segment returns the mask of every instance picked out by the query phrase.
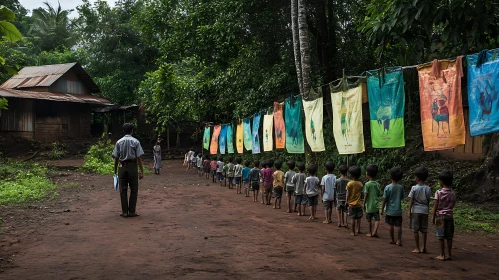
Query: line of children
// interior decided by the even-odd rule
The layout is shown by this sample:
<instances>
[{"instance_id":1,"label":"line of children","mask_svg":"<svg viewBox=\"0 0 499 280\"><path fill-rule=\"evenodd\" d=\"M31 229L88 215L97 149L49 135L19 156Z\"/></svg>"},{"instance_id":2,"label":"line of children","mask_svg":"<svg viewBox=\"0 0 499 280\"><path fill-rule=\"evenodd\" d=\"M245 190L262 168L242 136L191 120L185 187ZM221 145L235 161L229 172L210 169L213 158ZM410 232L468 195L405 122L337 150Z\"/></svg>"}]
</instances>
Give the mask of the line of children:
<instances>
[{"instance_id":1,"label":"line of children","mask_svg":"<svg viewBox=\"0 0 499 280\"><path fill-rule=\"evenodd\" d=\"M250 180L250 174L251 168L249 168L250 164L250 161L248 160L247 159L244 163L245 166L243 167L241 172L242 174L242 178L243 184L245 191L245 197L249 197L251 187Z\"/></svg>"}]
</instances>

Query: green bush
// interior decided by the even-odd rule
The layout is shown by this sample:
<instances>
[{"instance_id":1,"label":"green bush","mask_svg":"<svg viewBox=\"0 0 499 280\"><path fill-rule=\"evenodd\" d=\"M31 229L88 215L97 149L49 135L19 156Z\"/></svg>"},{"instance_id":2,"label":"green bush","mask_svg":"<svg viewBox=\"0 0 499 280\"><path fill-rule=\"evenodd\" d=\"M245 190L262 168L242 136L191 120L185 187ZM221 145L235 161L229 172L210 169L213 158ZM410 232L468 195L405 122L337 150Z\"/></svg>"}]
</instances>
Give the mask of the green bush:
<instances>
[{"instance_id":1,"label":"green bush","mask_svg":"<svg viewBox=\"0 0 499 280\"><path fill-rule=\"evenodd\" d=\"M110 140L100 139L96 144L92 145L87 153L84 158L84 163L82 167L83 171L95 173L105 175L114 174L114 160L112 157L112 153L114 148Z\"/></svg>"}]
</instances>

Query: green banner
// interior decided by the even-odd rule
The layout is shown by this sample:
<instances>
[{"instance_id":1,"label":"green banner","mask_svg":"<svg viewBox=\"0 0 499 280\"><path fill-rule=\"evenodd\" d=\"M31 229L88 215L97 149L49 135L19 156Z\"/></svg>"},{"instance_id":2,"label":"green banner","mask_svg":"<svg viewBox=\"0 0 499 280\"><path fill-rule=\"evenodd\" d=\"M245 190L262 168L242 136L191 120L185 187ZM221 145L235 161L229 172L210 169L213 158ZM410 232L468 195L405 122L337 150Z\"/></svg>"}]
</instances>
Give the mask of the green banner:
<instances>
[{"instance_id":1,"label":"green banner","mask_svg":"<svg viewBox=\"0 0 499 280\"><path fill-rule=\"evenodd\" d=\"M291 100L291 98L288 98L285 103L285 118L286 140L286 148L289 153L304 153L304 139L302 127L302 110L301 112L302 105L302 101L300 96L294 100Z\"/></svg>"},{"instance_id":2,"label":"green banner","mask_svg":"<svg viewBox=\"0 0 499 280\"><path fill-rule=\"evenodd\" d=\"M210 127L206 127L204 131L203 140L203 148L207 150L209 150L210 141L211 135L211 131Z\"/></svg>"}]
</instances>

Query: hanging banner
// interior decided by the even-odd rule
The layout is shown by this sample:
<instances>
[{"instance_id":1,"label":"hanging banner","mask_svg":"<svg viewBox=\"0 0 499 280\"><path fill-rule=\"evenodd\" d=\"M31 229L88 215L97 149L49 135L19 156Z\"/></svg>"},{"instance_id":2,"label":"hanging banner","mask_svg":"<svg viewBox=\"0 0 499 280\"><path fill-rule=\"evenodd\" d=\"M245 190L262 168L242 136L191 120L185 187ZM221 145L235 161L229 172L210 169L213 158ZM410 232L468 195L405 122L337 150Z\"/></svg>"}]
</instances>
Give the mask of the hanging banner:
<instances>
[{"instance_id":1,"label":"hanging banner","mask_svg":"<svg viewBox=\"0 0 499 280\"><path fill-rule=\"evenodd\" d=\"M249 118L245 118L243 121L243 126L244 148L245 146L246 150L251 151L252 149L252 145L253 141L252 140L251 123L251 119Z\"/></svg>"},{"instance_id":2,"label":"hanging banner","mask_svg":"<svg viewBox=\"0 0 499 280\"><path fill-rule=\"evenodd\" d=\"M239 154L243 154L244 150L244 146L243 141L244 143L243 130L243 122L241 121L239 121L237 125L236 132L236 145L237 151Z\"/></svg>"},{"instance_id":3,"label":"hanging banner","mask_svg":"<svg viewBox=\"0 0 499 280\"><path fill-rule=\"evenodd\" d=\"M252 133L253 131L252 138L252 152L253 154L257 154L260 153L260 145L259 130L261 115L261 113L256 113L253 118L253 122Z\"/></svg>"},{"instance_id":4,"label":"hanging banner","mask_svg":"<svg viewBox=\"0 0 499 280\"><path fill-rule=\"evenodd\" d=\"M219 137L219 144L220 154L225 154L226 148L226 141L227 129L227 125L223 123Z\"/></svg>"},{"instance_id":5,"label":"hanging banner","mask_svg":"<svg viewBox=\"0 0 499 280\"><path fill-rule=\"evenodd\" d=\"M376 70L367 72L367 82L370 117L370 122L372 145L373 148L393 148L405 146L404 127L404 117L405 95L403 75L401 67L388 68L383 72Z\"/></svg>"},{"instance_id":6,"label":"hanging banner","mask_svg":"<svg viewBox=\"0 0 499 280\"><path fill-rule=\"evenodd\" d=\"M301 100L301 96L294 100L290 100L293 98L288 98L285 103L285 118L286 148L288 153L304 153L304 140L302 128Z\"/></svg>"},{"instance_id":7,"label":"hanging banner","mask_svg":"<svg viewBox=\"0 0 499 280\"><path fill-rule=\"evenodd\" d=\"M283 109L281 104L277 102L274 102L274 113L273 115L274 119L275 141L275 145L276 149L284 149L285 147L285 142L286 136L285 131L285 126L283 116Z\"/></svg>"},{"instance_id":8,"label":"hanging banner","mask_svg":"<svg viewBox=\"0 0 499 280\"><path fill-rule=\"evenodd\" d=\"M210 141L211 131L210 127L205 127L203 138L203 148L207 150L209 149L210 143L209 143Z\"/></svg>"},{"instance_id":9,"label":"hanging banner","mask_svg":"<svg viewBox=\"0 0 499 280\"><path fill-rule=\"evenodd\" d=\"M465 144L465 132L461 93L462 61L462 56L454 60L434 60L433 62L418 66L419 83L420 93L420 107L424 150L429 151L451 149Z\"/></svg>"},{"instance_id":10,"label":"hanging banner","mask_svg":"<svg viewBox=\"0 0 499 280\"><path fill-rule=\"evenodd\" d=\"M227 151L229 154L233 154L234 153L233 138L234 140L233 133L233 127L232 123L228 124L227 125L226 137L227 139Z\"/></svg>"},{"instance_id":11,"label":"hanging banner","mask_svg":"<svg viewBox=\"0 0 499 280\"><path fill-rule=\"evenodd\" d=\"M266 153L273 150L273 114L266 114L265 116L264 114L263 127L263 149Z\"/></svg>"},{"instance_id":12,"label":"hanging banner","mask_svg":"<svg viewBox=\"0 0 499 280\"><path fill-rule=\"evenodd\" d=\"M318 152L325 151L325 148L323 134L323 97L319 97L316 99L311 101L303 100L303 106L305 117L305 132L308 144L313 152ZM314 96L313 89L311 89L311 96Z\"/></svg>"},{"instance_id":13,"label":"hanging banner","mask_svg":"<svg viewBox=\"0 0 499 280\"><path fill-rule=\"evenodd\" d=\"M218 148L218 139L220 134L221 126L222 125L216 125L218 126L214 126L213 133L211 140L210 149L210 154L217 154Z\"/></svg>"},{"instance_id":14,"label":"hanging banner","mask_svg":"<svg viewBox=\"0 0 499 280\"><path fill-rule=\"evenodd\" d=\"M336 144L339 154L353 154L365 152L363 129L362 112L362 86L360 85L354 84L355 87L349 89L346 83L346 80L342 80L339 85L335 86L331 85L331 98L333 113L333 131Z\"/></svg>"},{"instance_id":15,"label":"hanging banner","mask_svg":"<svg viewBox=\"0 0 499 280\"><path fill-rule=\"evenodd\" d=\"M475 54L466 56L468 68L468 90L469 118L470 132L471 136L477 136L485 134L492 133L499 131L499 100L498 96L499 90L499 62L498 57L499 53L499 49L483 51L479 54ZM479 57L481 58L479 62Z\"/></svg>"}]
</instances>

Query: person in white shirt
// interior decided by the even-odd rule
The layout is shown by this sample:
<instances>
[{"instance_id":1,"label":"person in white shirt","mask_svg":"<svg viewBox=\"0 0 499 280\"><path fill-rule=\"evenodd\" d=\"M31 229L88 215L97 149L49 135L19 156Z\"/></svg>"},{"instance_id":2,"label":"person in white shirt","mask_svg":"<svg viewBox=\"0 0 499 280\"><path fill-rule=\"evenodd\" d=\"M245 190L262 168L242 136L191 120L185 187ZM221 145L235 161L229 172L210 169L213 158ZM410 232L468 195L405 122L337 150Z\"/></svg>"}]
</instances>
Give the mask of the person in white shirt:
<instances>
[{"instance_id":1,"label":"person in white shirt","mask_svg":"<svg viewBox=\"0 0 499 280\"><path fill-rule=\"evenodd\" d=\"M332 172L334 171L335 165L333 162L329 161L325 165L327 174L322 177L321 185L322 187L322 194L323 204L325 212L325 220L322 222L326 224L332 223L331 219L333 206L335 198L335 192L334 192L336 180L336 176Z\"/></svg>"},{"instance_id":2,"label":"person in white shirt","mask_svg":"<svg viewBox=\"0 0 499 280\"><path fill-rule=\"evenodd\" d=\"M305 186L306 194L308 198L308 204L310 208L311 212L310 220L315 220L316 218L316 214L318 201L319 191L319 186L320 182L319 180L315 175L317 171L317 166L314 164L312 164L308 166L307 170L309 174L309 178L308 176L305 181Z\"/></svg>"}]
</instances>

